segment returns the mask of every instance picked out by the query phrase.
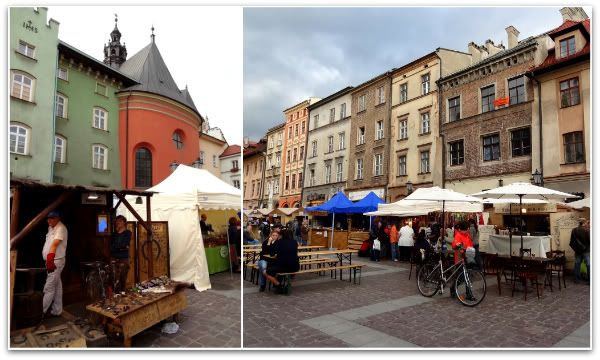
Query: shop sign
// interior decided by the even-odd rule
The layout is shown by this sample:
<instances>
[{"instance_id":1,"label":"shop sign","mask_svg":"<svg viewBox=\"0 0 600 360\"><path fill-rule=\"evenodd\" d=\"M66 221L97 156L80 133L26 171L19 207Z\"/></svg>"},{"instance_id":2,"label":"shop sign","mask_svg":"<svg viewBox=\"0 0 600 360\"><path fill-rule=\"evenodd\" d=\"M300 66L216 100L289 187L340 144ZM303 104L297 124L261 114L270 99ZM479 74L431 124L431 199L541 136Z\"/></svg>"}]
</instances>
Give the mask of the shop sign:
<instances>
[{"instance_id":1,"label":"shop sign","mask_svg":"<svg viewBox=\"0 0 600 360\"><path fill-rule=\"evenodd\" d=\"M555 203L549 203L545 204L523 204L521 208L525 210L523 214L540 214L553 213L557 212L557 207ZM520 205L518 204L495 204L494 207L495 213L500 214L511 214L511 209L514 216L519 214Z\"/></svg>"},{"instance_id":2,"label":"shop sign","mask_svg":"<svg viewBox=\"0 0 600 360\"><path fill-rule=\"evenodd\" d=\"M494 106L503 106L509 104L509 97L501 97L503 98L499 98L495 100L494 101Z\"/></svg>"},{"instance_id":3,"label":"shop sign","mask_svg":"<svg viewBox=\"0 0 600 360\"><path fill-rule=\"evenodd\" d=\"M382 199L384 199L384 188L380 188L376 189L372 189L360 191L356 191L350 192L348 196L349 200L354 201L360 200L364 198L366 196L372 191L373 192Z\"/></svg>"}]
</instances>

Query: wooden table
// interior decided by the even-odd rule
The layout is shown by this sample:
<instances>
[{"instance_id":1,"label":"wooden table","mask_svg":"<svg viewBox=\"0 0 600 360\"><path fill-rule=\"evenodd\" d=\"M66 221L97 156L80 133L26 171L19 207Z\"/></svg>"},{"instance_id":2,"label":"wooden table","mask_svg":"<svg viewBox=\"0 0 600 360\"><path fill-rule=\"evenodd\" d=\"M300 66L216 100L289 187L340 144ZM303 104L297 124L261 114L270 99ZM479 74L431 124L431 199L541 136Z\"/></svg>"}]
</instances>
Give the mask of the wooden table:
<instances>
[{"instance_id":1,"label":"wooden table","mask_svg":"<svg viewBox=\"0 0 600 360\"><path fill-rule=\"evenodd\" d=\"M352 263L352 254L357 254L359 250L347 249L343 249L341 250L329 250L317 251L298 253L299 257L310 257L314 256L318 257L320 255L336 255L340 261L340 265L343 265L343 261L347 259L350 266Z\"/></svg>"},{"instance_id":2,"label":"wooden table","mask_svg":"<svg viewBox=\"0 0 600 360\"><path fill-rule=\"evenodd\" d=\"M133 336L154 325L172 316L176 316L179 312L187 307L187 300L183 288L171 293L165 293L155 294L151 300L147 301L140 299L141 305L128 304L131 308L116 315L111 312L93 304L86 307L88 311L101 315L104 322L108 324L113 330L120 331L124 337L124 346L131 347L131 340Z\"/></svg>"}]
</instances>

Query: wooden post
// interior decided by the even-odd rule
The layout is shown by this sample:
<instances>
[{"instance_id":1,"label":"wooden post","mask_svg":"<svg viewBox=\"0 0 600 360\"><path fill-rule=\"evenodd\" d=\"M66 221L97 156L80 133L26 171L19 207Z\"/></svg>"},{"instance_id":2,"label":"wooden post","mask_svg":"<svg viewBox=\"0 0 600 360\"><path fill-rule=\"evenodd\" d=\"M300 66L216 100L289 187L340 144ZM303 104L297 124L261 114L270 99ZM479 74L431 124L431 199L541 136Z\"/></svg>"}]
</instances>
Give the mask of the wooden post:
<instances>
[{"instance_id":1,"label":"wooden post","mask_svg":"<svg viewBox=\"0 0 600 360\"><path fill-rule=\"evenodd\" d=\"M148 267L148 275L149 279L153 278L153 254L152 233L151 231L147 231L147 242L149 242L149 246ZM146 213L147 223L150 228L151 228L151 211L150 196L146 196Z\"/></svg>"},{"instance_id":2,"label":"wooden post","mask_svg":"<svg viewBox=\"0 0 600 360\"><path fill-rule=\"evenodd\" d=\"M21 187L16 185L12 190L12 201L10 223L10 237L12 238L16 235L18 228L18 220L20 203ZM11 248L10 255L10 310L9 319L11 319L11 328L14 328L15 324L12 320L12 315L13 299L15 280L16 268L17 250L12 250Z\"/></svg>"},{"instance_id":3,"label":"wooden post","mask_svg":"<svg viewBox=\"0 0 600 360\"><path fill-rule=\"evenodd\" d=\"M145 228L148 233L152 232L151 226L144 221L141 217L129 203L126 199L125 196L120 193L116 192L115 193L119 199L126 207L141 225Z\"/></svg>"},{"instance_id":4,"label":"wooden post","mask_svg":"<svg viewBox=\"0 0 600 360\"><path fill-rule=\"evenodd\" d=\"M52 203L43 210L21 230L17 235L11 236L10 245L10 249L14 250L20 241L32 231L41 221L45 220L48 213L55 209L60 205L66 200L67 200L72 193L65 191ZM11 220L11 226L12 224L12 218Z\"/></svg>"}]
</instances>

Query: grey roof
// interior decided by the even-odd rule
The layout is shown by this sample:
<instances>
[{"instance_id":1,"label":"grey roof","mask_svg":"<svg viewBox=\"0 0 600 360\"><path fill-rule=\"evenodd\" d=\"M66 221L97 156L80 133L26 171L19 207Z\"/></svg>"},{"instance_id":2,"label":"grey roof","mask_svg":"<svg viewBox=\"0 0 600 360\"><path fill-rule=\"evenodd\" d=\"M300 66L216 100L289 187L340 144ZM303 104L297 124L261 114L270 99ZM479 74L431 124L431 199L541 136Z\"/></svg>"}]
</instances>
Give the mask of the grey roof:
<instances>
[{"instance_id":1,"label":"grey roof","mask_svg":"<svg viewBox=\"0 0 600 360\"><path fill-rule=\"evenodd\" d=\"M180 90L171 75L154 41L153 41L130 58L120 66L119 71L136 80L139 84L130 87L124 90L144 91L164 96L187 106L194 111L201 117L187 89Z\"/></svg>"},{"instance_id":2,"label":"grey roof","mask_svg":"<svg viewBox=\"0 0 600 360\"><path fill-rule=\"evenodd\" d=\"M441 78L435 82L442 82L457 75L464 73L482 66L489 63L510 55L523 49L535 44L538 37L544 34L536 36L532 36L521 41L513 48L501 51L478 62L465 68L461 69L442 78Z\"/></svg>"}]
</instances>

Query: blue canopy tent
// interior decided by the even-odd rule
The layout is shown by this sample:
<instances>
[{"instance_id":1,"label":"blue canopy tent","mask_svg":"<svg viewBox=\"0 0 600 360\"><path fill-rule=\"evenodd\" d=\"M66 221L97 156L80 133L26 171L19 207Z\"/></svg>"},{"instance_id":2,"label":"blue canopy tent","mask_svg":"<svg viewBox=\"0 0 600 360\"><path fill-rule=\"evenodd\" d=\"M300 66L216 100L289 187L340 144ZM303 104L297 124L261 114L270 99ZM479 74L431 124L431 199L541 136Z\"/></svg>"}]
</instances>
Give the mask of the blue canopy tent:
<instances>
[{"instance_id":1,"label":"blue canopy tent","mask_svg":"<svg viewBox=\"0 0 600 360\"><path fill-rule=\"evenodd\" d=\"M372 211L377 211L378 207L378 204L386 202L379 197L375 193L371 191L369 194L359 201L345 208L342 208L340 212L356 214L358 213L361 214ZM373 217L369 216L369 228L371 228L371 221Z\"/></svg>"},{"instance_id":2,"label":"blue canopy tent","mask_svg":"<svg viewBox=\"0 0 600 360\"><path fill-rule=\"evenodd\" d=\"M342 191L338 191L330 200L320 205L312 207L305 208L305 212L324 211L333 214L332 225L332 229L330 243L330 248L332 248L334 231L335 219L335 213L346 213L346 211L341 209L349 208L354 205L345 195Z\"/></svg>"}]
</instances>

